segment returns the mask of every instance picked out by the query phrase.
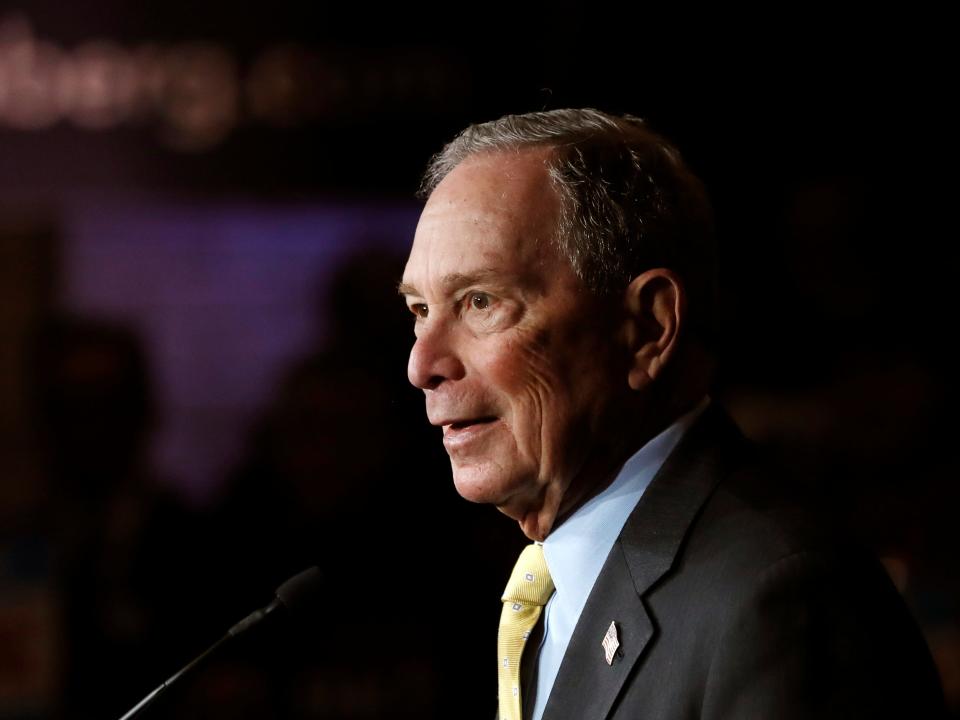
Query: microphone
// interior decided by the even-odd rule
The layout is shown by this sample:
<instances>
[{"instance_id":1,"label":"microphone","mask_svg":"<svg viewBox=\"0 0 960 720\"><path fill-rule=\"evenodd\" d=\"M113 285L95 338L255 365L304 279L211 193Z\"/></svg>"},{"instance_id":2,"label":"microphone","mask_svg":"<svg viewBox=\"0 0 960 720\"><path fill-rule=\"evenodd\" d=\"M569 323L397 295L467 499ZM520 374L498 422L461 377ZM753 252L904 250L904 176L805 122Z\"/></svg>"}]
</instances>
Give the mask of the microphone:
<instances>
[{"instance_id":1,"label":"microphone","mask_svg":"<svg viewBox=\"0 0 960 720\"><path fill-rule=\"evenodd\" d=\"M213 654L228 641L245 633L268 618L280 614L285 614L295 619L303 619L307 610L319 597L323 585L321 571L315 566L305 570L290 578L277 588L274 600L266 606L256 610L230 628L227 633L205 651L157 687L119 719L128 720L153 703L157 698L180 678Z\"/></svg>"}]
</instances>

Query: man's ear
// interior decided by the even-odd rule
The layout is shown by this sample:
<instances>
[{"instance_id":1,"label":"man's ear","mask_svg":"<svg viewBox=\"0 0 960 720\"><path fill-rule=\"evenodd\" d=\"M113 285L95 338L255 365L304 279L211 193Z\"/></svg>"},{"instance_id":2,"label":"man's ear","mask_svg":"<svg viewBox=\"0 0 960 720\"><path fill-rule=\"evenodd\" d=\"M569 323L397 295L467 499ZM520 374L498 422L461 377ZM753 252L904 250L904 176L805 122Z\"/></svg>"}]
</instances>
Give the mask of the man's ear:
<instances>
[{"instance_id":1,"label":"man's ear","mask_svg":"<svg viewBox=\"0 0 960 720\"><path fill-rule=\"evenodd\" d=\"M625 291L624 302L627 317L626 330L627 347L631 355L628 376L628 383L632 390L641 390L656 379L676 352L680 330L685 320L687 296L681 279L672 271L663 267L649 270L634 278Z\"/></svg>"}]
</instances>

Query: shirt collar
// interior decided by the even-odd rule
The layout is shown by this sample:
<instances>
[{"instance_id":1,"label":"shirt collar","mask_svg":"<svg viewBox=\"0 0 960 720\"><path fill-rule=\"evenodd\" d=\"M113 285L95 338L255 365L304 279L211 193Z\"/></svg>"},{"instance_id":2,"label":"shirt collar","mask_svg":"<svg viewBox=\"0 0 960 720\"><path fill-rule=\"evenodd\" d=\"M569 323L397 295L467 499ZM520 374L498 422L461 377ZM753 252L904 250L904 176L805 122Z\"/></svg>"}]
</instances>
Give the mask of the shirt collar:
<instances>
[{"instance_id":1,"label":"shirt collar","mask_svg":"<svg viewBox=\"0 0 960 720\"><path fill-rule=\"evenodd\" d=\"M578 617L610 551L628 517L653 478L686 431L711 401L706 396L698 405L648 442L626 461L610 485L586 502L548 535L543 544L546 561L556 588L555 602L563 605L573 617Z\"/></svg>"}]
</instances>

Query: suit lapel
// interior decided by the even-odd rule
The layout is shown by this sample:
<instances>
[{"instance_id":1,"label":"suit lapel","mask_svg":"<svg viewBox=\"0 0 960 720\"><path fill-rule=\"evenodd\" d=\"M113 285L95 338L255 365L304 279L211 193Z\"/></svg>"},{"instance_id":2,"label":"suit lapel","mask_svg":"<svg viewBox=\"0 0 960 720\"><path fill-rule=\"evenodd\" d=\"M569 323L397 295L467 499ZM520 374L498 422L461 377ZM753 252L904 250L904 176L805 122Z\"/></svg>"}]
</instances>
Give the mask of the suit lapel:
<instances>
[{"instance_id":1,"label":"suit lapel","mask_svg":"<svg viewBox=\"0 0 960 720\"><path fill-rule=\"evenodd\" d=\"M543 720L567 718L598 720L607 717L627 678L655 633L654 625L643 603L643 597L671 568L684 538L698 512L723 474L720 466L727 448L740 437L739 432L720 409L712 403L691 428L660 470L631 514L606 560L575 628L544 711ZM620 646L611 665L607 665L602 641L611 623L615 621Z\"/></svg>"},{"instance_id":2,"label":"suit lapel","mask_svg":"<svg viewBox=\"0 0 960 720\"><path fill-rule=\"evenodd\" d=\"M588 599L567 649L544 711L543 720L558 718L587 718L598 720L605 718L620 689L653 633L653 626L634 587L626 559L618 541L611 551ZM611 665L607 665L602 641L611 623L615 621L620 645Z\"/></svg>"}]
</instances>

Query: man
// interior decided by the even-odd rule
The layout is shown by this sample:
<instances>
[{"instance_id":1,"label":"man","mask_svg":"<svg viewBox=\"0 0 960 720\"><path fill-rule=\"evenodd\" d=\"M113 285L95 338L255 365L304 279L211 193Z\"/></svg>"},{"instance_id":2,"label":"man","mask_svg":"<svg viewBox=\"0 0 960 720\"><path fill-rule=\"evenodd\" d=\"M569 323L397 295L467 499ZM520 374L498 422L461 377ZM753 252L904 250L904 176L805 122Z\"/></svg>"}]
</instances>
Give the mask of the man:
<instances>
[{"instance_id":1,"label":"man","mask_svg":"<svg viewBox=\"0 0 960 720\"><path fill-rule=\"evenodd\" d=\"M415 319L416 340L408 364L409 380L424 391L429 422L441 427L457 490L468 500L496 504L535 544L525 550L505 592L498 649L499 717L541 720L623 718L713 718L930 717L940 712L939 687L926 647L882 570L782 498L782 477L764 466L708 394L712 363L714 268L711 213L702 187L670 145L634 117L614 117L592 110L563 110L510 117L468 128L431 161L424 187L427 198L400 288Z\"/></svg>"}]
</instances>

